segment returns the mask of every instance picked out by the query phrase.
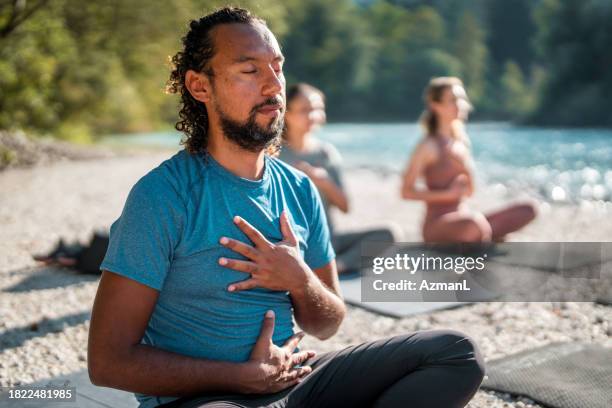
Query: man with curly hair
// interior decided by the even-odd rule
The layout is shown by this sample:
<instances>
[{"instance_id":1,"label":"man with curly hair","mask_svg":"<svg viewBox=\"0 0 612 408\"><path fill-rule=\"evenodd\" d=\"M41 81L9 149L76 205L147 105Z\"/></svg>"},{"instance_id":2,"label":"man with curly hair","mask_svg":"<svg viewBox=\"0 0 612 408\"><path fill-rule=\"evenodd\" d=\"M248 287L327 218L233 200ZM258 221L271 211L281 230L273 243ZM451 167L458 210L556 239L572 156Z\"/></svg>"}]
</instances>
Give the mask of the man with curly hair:
<instances>
[{"instance_id":1,"label":"man with curly hair","mask_svg":"<svg viewBox=\"0 0 612 408\"><path fill-rule=\"evenodd\" d=\"M304 333L294 333L294 321L307 333L326 340L337 331L345 315L326 219L316 187L305 175L265 153L276 148L282 131L285 106L285 85L282 53L276 40L263 21L241 8L224 8L191 23L169 81L169 90L180 94L182 103L177 129L186 133L185 148L143 177L131 190L120 218L111 227L109 247L101 267L103 271L92 313L88 350L89 375L92 383L134 392L142 407L347 407L370 406L457 407L465 405L477 390L483 375L483 362L472 340L460 333L451 331L418 332L367 343L318 356L312 351L296 348Z\"/></svg>"}]
</instances>

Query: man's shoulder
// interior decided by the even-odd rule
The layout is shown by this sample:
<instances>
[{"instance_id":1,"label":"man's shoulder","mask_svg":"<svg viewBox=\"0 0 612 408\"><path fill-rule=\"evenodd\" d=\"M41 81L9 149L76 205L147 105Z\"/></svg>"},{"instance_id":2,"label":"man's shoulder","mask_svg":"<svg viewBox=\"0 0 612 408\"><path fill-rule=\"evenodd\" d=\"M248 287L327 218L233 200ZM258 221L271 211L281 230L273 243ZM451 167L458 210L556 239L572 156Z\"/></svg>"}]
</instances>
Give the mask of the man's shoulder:
<instances>
[{"instance_id":1,"label":"man's shoulder","mask_svg":"<svg viewBox=\"0 0 612 408\"><path fill-rule=\"evenodd\" d=\"M281 187L284 191L284 194L291 195L291 192L296 197L300 205L308 214L312 212L318 200L318 194L317 189L310 178L303 172L288 164L280 159L273 157L269 157L268 163L273 177L280 182Z\"/></svg>"},{"instance_id":2,"label":"man's shoulder","mask_svg":"<svg viewBox=\"0 0 612 408\"><path fill-rule=\"evenodd\" d=\"M278 158L269 156L270 171L275 174L279 175L284 182L297 187L302 187L306 184L310 184L310 180L306 174L282 160Z\"/></svg>"},{"instance_id":3,"label":"man's shoulder","mask_svg":"<svg viewBox=\"0 0 612 408\"><path fill-rule=\"evenodd\" d=\"M189 153L185 150L180 150L171 157L165 160L146 174L136 183L135 188L148 195L177 195L182 198L188 192L191 185L201 177L201 168L198 164L196 156Z\"/></svg>"},{"instance_id":4,"label":"man's shoulder","mask_svg":"<svg viewBox=\"0 0 612 408\"><path fill-rule=\"evenodd\" d=\"M268 158L267 162L270 164L271 170L273 172L283 174L290 178L294 180L300 181L307 177L304 173L281 159L277 157L267 156Z\"/></svg>"}]
</instances>

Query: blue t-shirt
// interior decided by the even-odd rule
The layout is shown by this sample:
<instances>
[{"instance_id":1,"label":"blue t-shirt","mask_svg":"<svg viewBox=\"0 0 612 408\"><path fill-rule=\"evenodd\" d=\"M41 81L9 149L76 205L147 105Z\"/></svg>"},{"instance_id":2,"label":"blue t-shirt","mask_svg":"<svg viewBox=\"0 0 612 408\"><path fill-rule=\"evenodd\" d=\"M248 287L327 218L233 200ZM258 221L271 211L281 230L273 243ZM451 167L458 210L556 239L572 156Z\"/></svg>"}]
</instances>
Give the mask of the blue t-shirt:
<instances>
[{"instance_id":1,"label":"blue t-shirt","mask_svg":"<svg viewBox=\"0 0 612 408\"><path fill-rule=\"evenodd\" d=\"M226 289L230 283L246 279L249 275L218 265L219 257L245 258L219 244L219 239L224 236L251 243L233 222L233 216L240 215L272 242L282 241L279 219L281 212L286 209L305 261L312 270L324 266L334 259L325 213L316 187L304 174L277 159L266 156L262 178L256 181L238 177L221 166L209 155L200 154L194 155L182 150L140 179L131 190L121 215L111 226L109 247L100 268L129 278L160 291L159 297L141 343L193 357L236 362L247 361L260 332L265 312L271 309L277 314L273 342L281 346L293 333L292 304L288 292L260 288L232 293ZM174 400L176 397L160 397L135 394L142 407L151 407Z\"/></svg>"}]
</instances>

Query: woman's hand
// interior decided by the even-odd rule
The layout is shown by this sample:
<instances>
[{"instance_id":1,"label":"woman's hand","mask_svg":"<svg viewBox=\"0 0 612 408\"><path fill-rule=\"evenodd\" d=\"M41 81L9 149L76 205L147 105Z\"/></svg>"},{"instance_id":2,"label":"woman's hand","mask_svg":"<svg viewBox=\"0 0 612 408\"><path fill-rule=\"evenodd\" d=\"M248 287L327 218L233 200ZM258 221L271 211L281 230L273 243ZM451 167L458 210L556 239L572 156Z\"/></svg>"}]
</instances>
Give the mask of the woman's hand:
<instances>
[{"instance_id":1,"label":"woman's hand","mask_svg":"<svg viewBox=\"0 0 612 408\"><path fill-rule=\"evenodd\" d=\"M321 195L325 197L329 202L331 204L335 206L341 211L345 213L349 212L349 203L348 198L341 186L337 185L325 168L313 166L304 161L300 161L294 164L294 167L304 172L312 181L319 191Z\"/></svg>"},{"instance_id":2,"label":"woman's hand","mask_svg":"<svg viewBox=\"0 0 612 408\"><path fill-rule=\"evenodd\" d=\"M329 174L325 168L313 166L308 163L304 161L300 161L295 164L296 168L304 172L313 182L317 187L323 182L329 180Z\"/></svg>"},{"instance_id":3,"label":"woman's hand","mask_svg":"<svg viewBox=\"0 0 612 408\"><path fill-rule=\"evenodd\" d=\"M448 190L450 194L449 198L453 200L460 201L464 197L469 196L469 180L467 174L460 174L452 181L450 186Z\"/></svg>"}]
</instances>

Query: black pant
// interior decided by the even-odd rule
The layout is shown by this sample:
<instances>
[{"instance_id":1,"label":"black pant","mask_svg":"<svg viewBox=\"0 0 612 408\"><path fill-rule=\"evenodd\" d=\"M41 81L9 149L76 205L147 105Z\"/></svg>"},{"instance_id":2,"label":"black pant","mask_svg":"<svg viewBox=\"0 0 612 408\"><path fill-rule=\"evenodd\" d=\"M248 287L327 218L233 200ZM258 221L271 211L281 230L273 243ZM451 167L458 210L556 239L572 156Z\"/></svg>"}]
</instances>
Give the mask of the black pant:
<instances>
[{"instance_id":1,"label":"black pant","mask_svg":"<svg viewBox=\"0 0 612 408\"><path fill-rule=\"evenodd\" d=\"M279 393L267 395L214 395L185 398L161 406L186 408L257 407L275 408L310 407L318 408L365 407L381 407L441 408L464 407L477 391L484 375L484 363L473 341L461 333L448 330L437 330L411 333L346 348L342 350L323 354L312 359L305 364L313 366L313 370L300 384Z\"/></svg>"}]
</instances>

